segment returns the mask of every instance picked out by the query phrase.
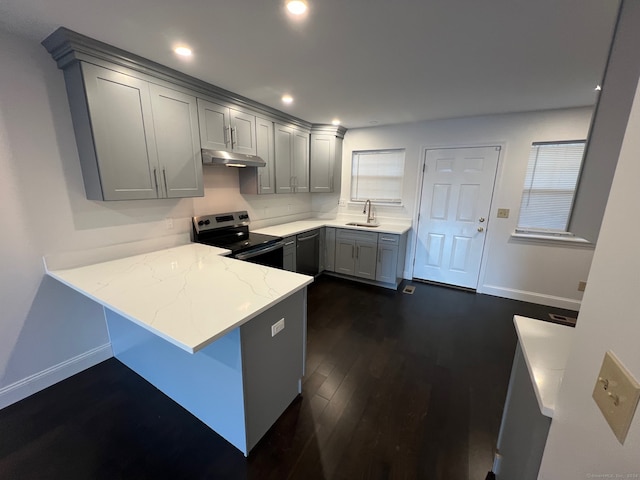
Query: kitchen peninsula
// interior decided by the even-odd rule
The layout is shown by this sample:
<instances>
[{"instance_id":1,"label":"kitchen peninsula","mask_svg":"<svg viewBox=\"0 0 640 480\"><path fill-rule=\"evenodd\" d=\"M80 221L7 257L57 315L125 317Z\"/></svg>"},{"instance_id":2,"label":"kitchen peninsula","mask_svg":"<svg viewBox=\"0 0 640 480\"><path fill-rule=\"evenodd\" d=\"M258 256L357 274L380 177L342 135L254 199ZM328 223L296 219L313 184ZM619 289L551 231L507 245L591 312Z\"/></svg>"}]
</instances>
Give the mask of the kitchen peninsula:
<instances>
[{"instance_id":1,"label":"kitchen peninsula","mask_svg":"<svg viewBox=\"0 0 640 480\"><path fill-rule=\"evenodd\" d=\"M188 244L162 250L74 268L59 268L47 262L47 274L102 305L104 310L114 356L201 420L245 454L249 452L300 391L304 367L306 335L306 286L313 281L311 277L227 258L226 250L199 244Z\"/></svg>"}]
</instances>

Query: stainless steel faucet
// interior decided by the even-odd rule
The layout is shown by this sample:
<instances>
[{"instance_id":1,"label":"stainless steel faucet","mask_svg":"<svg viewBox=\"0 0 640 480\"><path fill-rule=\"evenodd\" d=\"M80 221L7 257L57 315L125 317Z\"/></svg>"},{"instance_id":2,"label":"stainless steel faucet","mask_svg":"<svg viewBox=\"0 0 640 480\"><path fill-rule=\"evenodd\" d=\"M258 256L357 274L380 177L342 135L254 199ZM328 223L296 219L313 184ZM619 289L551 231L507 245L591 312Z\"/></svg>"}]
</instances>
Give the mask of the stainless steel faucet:
<instances>
[{"instance_id":1,"label":"stainless steel faucet","mask_svg":"<svg viewBox=\"0 0 640 480\"><path fill-rule=\"evenodd\" d=\"M364 213L367 213L367 218L367 223L371 223L374 219L374 218L372 214L372 206L371 201L372 200L368 199L365 202L363 212ZM367 203L369 206L368 214L367 212Z\"/></svg>"}]
</instances>

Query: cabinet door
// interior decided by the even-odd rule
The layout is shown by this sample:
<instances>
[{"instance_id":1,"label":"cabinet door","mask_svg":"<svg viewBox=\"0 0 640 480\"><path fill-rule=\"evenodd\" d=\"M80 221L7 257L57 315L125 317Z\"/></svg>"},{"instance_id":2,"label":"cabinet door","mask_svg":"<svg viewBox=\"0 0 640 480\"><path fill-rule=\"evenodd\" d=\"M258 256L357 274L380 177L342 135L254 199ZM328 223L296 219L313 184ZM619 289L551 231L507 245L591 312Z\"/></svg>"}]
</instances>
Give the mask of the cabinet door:
<instances>
[{"instance_id":1,"label":"cabinet door","mask_svg":"<svg viewBox=\"0 0 640 480\"><path fill-rule=\"evenodd\" d=\"M295 192L300 193L309 193L309 134L301 131L293 130L293 171Z\"/></svg>"},{"instance_id":2,"label":"cabinet door","mask_svg":"<svg viewBox=\"0 0 640 480\"><path fill-rule=\"evenodd\" d=\"M378 248L378 259L376 273L376 280L381 282L392 283L396 283L396 277L398 258L398 245L390 245L379 243Z\"/></svg>"},{"instance_id":3,"label":"cabinet door","mask_svg":"<svg viewBox=\"0 0 640 480\"><path fill-rule=\"evenodd\" d=\"M152 116L152 111L148 82L113 71L92 65L83 63L82 67L87 101L93 136L93 140L103 200L151 199L159 196L158 161ZM81 161L93 161L93 159L81 159Z\"/></svg>"},{"instance_id":4,"label":"cabinet door","mask_svg":"<svg viewBox=\"0 0 640 480\"><path fill-rule=\"evenodd\" d=\"M355 241L351 240L347 240L337 239L335 243L335 272L350 275L354 275L355 269Z\"/></svg>"},{"instance_id":5,"label":"cabinet door","mask_svg":"<svg viewBox=\"0 0 640 480\"><path fill-rule=\"evenodd\" d=\"M236 110L230 109L231 134L232 150L235 152L251 155L256 155L256 117L252 115Z\"/></svg>"},{"instance_id":6,"label":"cabinet door","mask_svg":"<svg viewBox=\"0 0 640 480\"><path fill-rule=\"evenodd\" d=\"M320 236L319 243L319 259L318 264L319 268L318 271L319 273L323 272L326 268L326 229L327 228L323 227L319 229Z\"/></svg>"},{"instance_id":7,"label":"cabinet door","mask_svg":"<svg viewBox=\"0 0 640 480\"><path fill-rule=\"evenodd\" d=\"M258 194L271 194L275 193L275 174L274 133L273 122L260 118L256 118L256 154L266 162L266 166L257 168L259 178L258 185Z\"/></svg>"},{"instance_id":8,"label":"cabinet door","mask_svg":"<svg viewBox=\"0 0 640 480\"><path fill-rule=\"evenodd\" d=\"M293 129L279 124L274 124L275 136L275 169L276 193L293 193L292 181L293 141Z\"/></svg>"},{"instance_id":9,"label":"cabinet door","mask_svg":"<svg viewBox=\"0 0 640 480\"><path fill-rule=\"evenodd\" d=\"M296 236L292 236L284 239L285 244L283 250L283 269L289 271L295 272L297 267L296 262Z\"/></svg>"},{"instance_id":10,"label":"cabinet door","mask_svg":"<svg viewBox=\"0 0 640 480\"><path fill-rule=\"evenodd\" d=\"M229 108L201 99L197 99L201 148L216 150L228 150L230 147L230 113Z\"/></svg>"},{"instance_id":11,"label":"cabinet door","mask_svg":"<svg viewBox=\"0 0 640 480\"><path fill-rule=\"evenodd\" d=\"M336 147L336 136L327 134L311 134L310 155L310 191L313 193L324 193L333 192L334 163Z\"/></svg>"},{"instance_id":12,"label":"cabinet door","mask_svg":"<svg viewBox=\"0 0 640 480\"><path fill-rule=\"evenodd\" d=\"M158 174L164 196L170 198L177 198L203 196L203 178L202 164L198 126L198 118L196 98L192 96L163 87L151 84L150 89L153 112L154 129L159 161L159 170Z\"/></svg>"},{"instance_id":13,"label":"cabinet door","mask_svg":"<svg viewBox=\"0 0 640 480\"><path fill-rule=\"evenodd\" d=\"M356 244L356 252L355 275L362 278L373 280L376 278L377 248L377 243L361 242L357 241Z\"/></svg>"},{"instance_id":14,"label":"cabinet door","mask_svg":"<svg viewBox=\"0 0 640 480\"><path fill-rule=\"evenodd\" d=\"M332 227L326 227L325 236L325 270L333 272L335 269L335 262L336 240L336 229Z\"/></svg>"}]
</instances>

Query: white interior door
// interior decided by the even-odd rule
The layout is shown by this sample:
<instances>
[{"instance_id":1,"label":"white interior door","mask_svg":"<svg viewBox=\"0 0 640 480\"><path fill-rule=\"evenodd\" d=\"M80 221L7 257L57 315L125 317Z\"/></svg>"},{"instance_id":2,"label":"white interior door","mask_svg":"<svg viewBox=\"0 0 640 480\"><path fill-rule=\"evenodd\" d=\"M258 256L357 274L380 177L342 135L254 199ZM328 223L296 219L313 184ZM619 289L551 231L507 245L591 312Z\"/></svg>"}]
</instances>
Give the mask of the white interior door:
<instances>
[{"instance_id":1,"label":"white interior door","mask_svg":"<svg viewBox=\"0 0 640 480\"><path fill-rule=\"evenodd\" d=\"M477 288L480 267L488 223L491 202L500 151L500 147L472 147L431 150L427 150L422 185L413 278L444 283L473 289Z\"/></svg>"}]
</instances>

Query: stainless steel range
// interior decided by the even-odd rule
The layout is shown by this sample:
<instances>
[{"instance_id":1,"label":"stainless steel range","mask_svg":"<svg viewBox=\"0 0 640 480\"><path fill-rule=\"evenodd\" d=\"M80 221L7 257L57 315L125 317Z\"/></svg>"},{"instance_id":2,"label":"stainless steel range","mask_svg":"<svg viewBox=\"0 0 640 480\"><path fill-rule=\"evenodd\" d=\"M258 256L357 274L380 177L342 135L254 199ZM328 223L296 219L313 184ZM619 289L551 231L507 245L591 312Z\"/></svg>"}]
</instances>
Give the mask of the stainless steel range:
<instances>
[{"instance_id":1,"label":"stainless steel range","mask_svg":"<svg viewBox=\"0 0 640 480\"><path fill-rule=\"evenodd\" d=\"M283 265L283 250L284 242L282 238L274 236L255 233L249 231L250 218L247 211L232 212L193 217L193 238L194 242L231 250L231 257L241 260L282 269Z\"/></svg>"}]
</instances>

